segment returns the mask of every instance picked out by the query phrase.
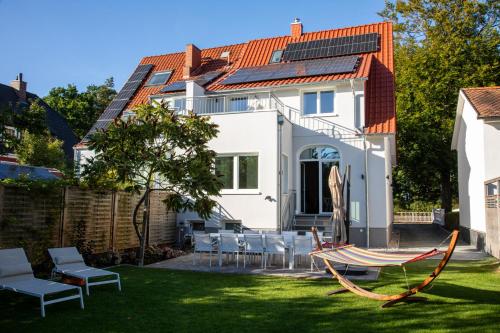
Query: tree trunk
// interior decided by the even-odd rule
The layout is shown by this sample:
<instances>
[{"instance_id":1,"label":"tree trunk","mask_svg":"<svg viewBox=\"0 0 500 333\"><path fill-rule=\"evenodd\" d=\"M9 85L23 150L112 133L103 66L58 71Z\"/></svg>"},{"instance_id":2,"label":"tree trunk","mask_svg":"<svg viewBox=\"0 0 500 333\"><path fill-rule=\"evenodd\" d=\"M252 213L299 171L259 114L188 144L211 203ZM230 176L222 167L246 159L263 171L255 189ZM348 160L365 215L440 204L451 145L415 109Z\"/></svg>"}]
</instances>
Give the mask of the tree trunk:
<instances>
[{"instance_id":1,"label":"tree trunk","mask_svg":"<svg viewBox=\"0 0 500 333\"><path fill-rule=\"evenodd\" d=\"M451 183L451 179L450 171L448 170L441 170L440 176L441 180L441 193L440 197L441 201L441 208L445 209L445 212L451 212L452 208L452 202Z\"/></svg>"},{"instance_id":2,"label":"tree trunk","mask_svg":"<svg viewBox=\"0 0 500 333\"><path fill-rule=\"evenodd\" d=\"M141 268L144 264L145 249L147 241L147 233L149 221L149 205L150 191L148 186L145 191L144 198L143 219L142 228L142 232L141 230L142 237L140 237L139 260L139 265Z\"/></svg>"}]
</instances>

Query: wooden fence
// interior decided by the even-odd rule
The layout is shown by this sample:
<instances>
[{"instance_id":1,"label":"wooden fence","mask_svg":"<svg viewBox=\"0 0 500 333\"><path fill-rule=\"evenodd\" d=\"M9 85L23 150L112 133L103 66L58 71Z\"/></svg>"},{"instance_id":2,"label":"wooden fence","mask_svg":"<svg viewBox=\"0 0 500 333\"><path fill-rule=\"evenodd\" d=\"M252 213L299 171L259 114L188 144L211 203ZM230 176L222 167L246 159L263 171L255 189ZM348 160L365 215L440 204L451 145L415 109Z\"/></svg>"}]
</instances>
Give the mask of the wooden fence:
<instances>
[{"instance_id":1,"label":"wooden fence","mask_svg":"<svg viewBox=\"0 0 500 333\"><path fill-rule=\"evenodd\" d=\"M93 253L103 253L109 251L118 251L139 246L138 239L132 224L132 213L140 196L120 191L106 191L102 192L72 187L43 191L31 191L13 186L0 186L0 248L20 246L25 248L28 252L37 252L33 247L44 249L51 247L72 246L83 244L91 249ZM148 244L170 244L175 242L176 228L176 214L168 210L163 201L169 193L154 190L151 195L150 206L150 223L148 233ZM142 220L142 208L138 217Z\"/></svg>"}]
</instances>

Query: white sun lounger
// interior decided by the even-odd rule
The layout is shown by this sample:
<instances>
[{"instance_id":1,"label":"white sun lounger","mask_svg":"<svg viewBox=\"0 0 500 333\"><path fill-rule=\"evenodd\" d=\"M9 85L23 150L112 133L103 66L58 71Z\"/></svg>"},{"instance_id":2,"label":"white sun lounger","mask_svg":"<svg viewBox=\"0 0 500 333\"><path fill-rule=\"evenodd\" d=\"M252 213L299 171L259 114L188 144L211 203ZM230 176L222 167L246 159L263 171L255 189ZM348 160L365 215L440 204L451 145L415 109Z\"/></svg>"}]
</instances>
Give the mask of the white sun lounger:
<instances>
[{"instance_id":1,"label":"white sun lounger","mask_svg":"<svg viewBox=\"0 0 500 333\"><path fill-rule=\"evenodd\" d=\"M82 279L85 280L86 294L89 295L89 287L93 285L114 284L115 282L118 286L118 288L121 292L120 274L105 270L94 268L86 265L82 256L75 247L67 247L65 248L54 248L48 249L49 255L50 255L55 266L53 270L53 274L62 274ZM101 277L112 277L115 279L101 281L89 282L89 279L94 278L99 278Z\"/></svg>"},{"instance_id":2,"label":"white sun lounger","mask_svg":"<svg viewBox=\"0 0 500 333\"><path fill-rule=\"evenodd\" d=\"M13 249L0 249L0 289L12 291L40 298L41 316L45 318L45 305L76 299L80 299L80 307L84 309L83 297L81 288L77 286L68 285L52 281L35 278L30 264L22 247ZM79 294L57 298L46 301L45 296L62 292L76 290Z\"/></svg>"}]
</instances>

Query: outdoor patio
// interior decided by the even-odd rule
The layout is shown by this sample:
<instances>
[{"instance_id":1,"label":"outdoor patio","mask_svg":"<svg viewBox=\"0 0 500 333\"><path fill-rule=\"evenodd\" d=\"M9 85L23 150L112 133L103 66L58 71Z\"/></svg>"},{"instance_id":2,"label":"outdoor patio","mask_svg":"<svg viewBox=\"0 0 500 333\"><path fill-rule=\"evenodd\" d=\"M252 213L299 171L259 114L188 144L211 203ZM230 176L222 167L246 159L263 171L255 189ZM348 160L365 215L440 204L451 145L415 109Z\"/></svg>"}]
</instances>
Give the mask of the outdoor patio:
<instances>
[{"instance_id":1,"label":"outdoor patio","mask_svg":"<svg viewBox=\"0 0 500 333\"><path fill-rule=\"evenodd\" d=\"M327 278L331 279L332 275L326 273L325 268L321 261L317 260L313 270L311 272L308 259L307 264L302 263L293 269L287 267L283 268L279 259L271 266L264 269L259 266L259 261L244 268L241 258L239 267L236 267L235 261L231 260L228 265L224 260L224 264L220 267L214 261L212 267L209 266L209 260L208 255L204 254L202 260L193 265L193 254L189 254L181 257L155 263L147 266L153 268L161 268L175 270L205 272L227 273L234 274L251 274L272 276L316 279ZM378 279L380 269L376 268L369 268L366 274L360 275L348 275L351 280L362 280L369 281Z\"/></svg>"}]
</instances>

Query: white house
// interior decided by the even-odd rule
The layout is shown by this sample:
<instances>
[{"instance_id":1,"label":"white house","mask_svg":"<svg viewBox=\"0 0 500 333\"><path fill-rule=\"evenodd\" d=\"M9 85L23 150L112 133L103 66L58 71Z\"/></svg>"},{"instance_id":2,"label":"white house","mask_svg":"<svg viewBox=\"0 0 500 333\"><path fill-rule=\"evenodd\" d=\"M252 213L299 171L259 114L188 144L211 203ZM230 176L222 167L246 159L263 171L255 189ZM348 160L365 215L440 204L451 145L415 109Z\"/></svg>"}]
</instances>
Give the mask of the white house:
<instances>
[{"instance_id":1,"label":"white house","mask_svg":"<svg viewBox=\"0 0 500 333\"><path fill-rule=\"evenodd\" d=\"M457 151L458 157L458 171L460 218L460 224L462 235L474 245L500 258L500 199L499 195L500 179L500 87L461 88L458 101L452 145L452 149Z\"/></svg>"},{"instance_id":2,"label":"white house","mask_svg":"<svg viewBox=\"0 0 500 333\"><path fill-rule=\"evenodd\" d=\"M207 115L219 126L219 135L209 146L218 153L216 169L224 184L213 218L205 224L206 228L232 228L239 223L244 229L277 230L306 227L316 223L328 230L328 218L333 210L327 180L331 165L339 165L342 173L349 164L351 170L350 227L350 241L359 245L385 246L390 238L393 214L391 176L395 160L395 111L392 24L384 23L305 33L301 22L297 20L291 24L289 35L253 40L240 44L203 49L189 43L184 52L142 58L135 72L89 133L106 128L111 120L130 110L138 104L164 100L181 112L188 110ZM81 165L91 153L84 144L88 136L76 148L76 160ZM196 219L196 214L179 214L179 222Z\"/></svg>"}]
</instances>

